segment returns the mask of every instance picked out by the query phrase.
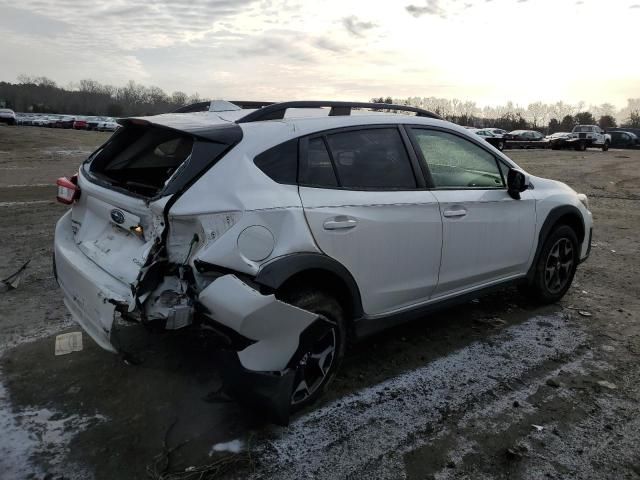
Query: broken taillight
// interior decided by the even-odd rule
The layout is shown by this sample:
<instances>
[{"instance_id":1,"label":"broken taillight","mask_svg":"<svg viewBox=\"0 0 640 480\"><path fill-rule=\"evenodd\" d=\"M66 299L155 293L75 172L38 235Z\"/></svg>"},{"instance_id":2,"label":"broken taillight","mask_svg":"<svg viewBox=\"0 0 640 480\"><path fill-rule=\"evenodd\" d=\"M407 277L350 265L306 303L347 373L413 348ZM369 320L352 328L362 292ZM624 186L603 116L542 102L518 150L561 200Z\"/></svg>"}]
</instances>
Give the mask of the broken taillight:
<instances>
[{"instance_id":1,"label":"broken taillight","mask_svg":"<svg viewBox=\"0 0 640 480\"><path fill-rule=\"evenodd\" d=\"M62 177L58 178L57 182L57 196L56 198L58 202L68 205L72 204L75 201L80 197L80 189L77 184L78 183L77 174L71 177L71 179L66 177Z\"/></svg>"}]
</instances>

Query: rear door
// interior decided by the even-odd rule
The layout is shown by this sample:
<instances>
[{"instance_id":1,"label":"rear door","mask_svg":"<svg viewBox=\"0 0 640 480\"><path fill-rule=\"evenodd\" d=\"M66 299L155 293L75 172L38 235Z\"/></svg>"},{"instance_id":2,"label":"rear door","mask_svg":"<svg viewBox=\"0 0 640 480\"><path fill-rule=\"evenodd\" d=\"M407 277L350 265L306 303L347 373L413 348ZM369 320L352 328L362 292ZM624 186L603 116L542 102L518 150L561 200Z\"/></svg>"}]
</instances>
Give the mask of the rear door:
<instances>
[{"instance_id":1,"label":"rear door","mask_svg":"<svg viewBox=\"0 0 640 480\"><path fill-rule=\"evenodd\" d=\"M365 313L369 315L388 313L400 308L428 300L433 292L437 283L442 243L442 225L437 199L425 187L414 152L408 146L406 133L396 125L359 127L332 131L301 139L301 150L299 176L299 190L307 220L317 244L324 253L338 261L350 271L359 287Z\"/></svg>"},{"instance_id":2,"label":"rear door","mask_svg":"<svg viewBox=\"0 0 640 480\"><path fill-rule=\"evenodd\" d=\"M443 225L443 247L439 281L433 297L440 297L458 293L464 290L523 275L527 271L535 233L535 200L531 192L525 191L521 196L521 200L515 200L508 195L506 187L506 174L509 167L488 149L453 132L415 127L410 129L414 143L434 186L432 192L439 202Z\"/></svg>"}]
</instances>

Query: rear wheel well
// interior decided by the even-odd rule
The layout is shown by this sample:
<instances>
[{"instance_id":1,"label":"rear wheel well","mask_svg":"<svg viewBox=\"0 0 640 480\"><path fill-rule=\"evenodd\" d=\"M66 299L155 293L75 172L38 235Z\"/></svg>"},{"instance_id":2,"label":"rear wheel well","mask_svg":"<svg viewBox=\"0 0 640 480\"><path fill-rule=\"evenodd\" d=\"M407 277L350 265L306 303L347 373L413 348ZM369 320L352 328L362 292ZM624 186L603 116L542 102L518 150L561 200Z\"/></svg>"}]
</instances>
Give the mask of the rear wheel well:
<instances>
[{"instance_id":1,"label":"rear wheel well","mask_svg":"<svg viewBox=\"0 0 640 480\"><path fill-rule=\"evenodd\" d=\"M349 288L345 281L338 275L332 272L321 269L309 269L295 274L286 280L275 292L277 298L284 292L288 292L305 288L311 288L319 290L333 296L340 304L344 311L349 327L353 322L355 313L354 304L354 300L350 294Z\"/></svg>"}]
</instances>

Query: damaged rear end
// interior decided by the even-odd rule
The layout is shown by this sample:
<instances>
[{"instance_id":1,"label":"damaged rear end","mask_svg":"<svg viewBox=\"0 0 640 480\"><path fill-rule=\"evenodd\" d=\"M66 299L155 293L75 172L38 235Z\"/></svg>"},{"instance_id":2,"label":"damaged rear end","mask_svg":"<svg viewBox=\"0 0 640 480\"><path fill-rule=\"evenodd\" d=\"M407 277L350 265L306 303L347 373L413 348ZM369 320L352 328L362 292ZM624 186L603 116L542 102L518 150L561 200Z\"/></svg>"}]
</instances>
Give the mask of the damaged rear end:
<instances>
[{"instance_id":1,"label":"damaged rear end","mask_svg":"<svg viewBox=\"0 0 640 480\"><path fill-rule=\"evenodd\" d=\"M167 247L170 231L169 209L183 192L242 138L242 130L227 125L206 129L197 123L187 124L177 129L163 117L164 122L154 122L149 119L130 119L122 121L123 127L83 163L73 182L76 190L70 210L61 218L56 227L54 256L57 277L65 297L65 303L73 316L103 348L117 352L113 332L116 312L130 320L159 323L170 330L192 324L194 307L188 260L189 250L193 250L203 240L199 231L195 228L189 240L170 238L182 247L172 254Z\"/></svg>"},{"instance_id":2,"label":"damaged rear end","mask_svg":"<svg viewBox=\"0 0 640 480\"><path fill-rule=\"evenodd\" d=\"M286 424L296 380L296 367L305 353L310 333L328 327L320 316L276 299L274 290L255 283L255 276L268 261L296 251L318 252L306 226L296 186L287 185L274 197L272 182L254 167L246 152L234 154L234 148L244 138L240 125L203 115L169 115L121 120L122 128L84 162L75 178L59 180L59 199L72 207L58 222L55 235L54 266L66 306L74 318L101 347L113 352L120 352L116 324L118 318L172 330L204 323L223 336L229 348L222 355L227 361L222 373L229 389L255 405L263 406L273 421ZM263 209L266 197L274 208ZM277 242L277 237L289 237L288 243Z\"/></svg>"}]
</instances>

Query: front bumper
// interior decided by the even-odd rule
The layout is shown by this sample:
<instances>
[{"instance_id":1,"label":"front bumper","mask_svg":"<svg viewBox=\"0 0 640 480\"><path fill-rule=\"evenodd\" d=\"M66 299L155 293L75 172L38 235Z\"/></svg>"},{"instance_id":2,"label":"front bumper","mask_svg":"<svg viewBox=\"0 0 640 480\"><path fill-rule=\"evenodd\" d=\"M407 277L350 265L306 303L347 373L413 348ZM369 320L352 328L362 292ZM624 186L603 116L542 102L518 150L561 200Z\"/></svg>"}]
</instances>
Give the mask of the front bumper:
<instances>
[{"instance_id":1,"label":"front bumper","mask_svg":"<svg viewBox=\"0 0 640 480\"><path fill-rule=\"evenodd\" d=\"M64 303L74 319L102 348L115 353L117 349L112 344L110 338L115 316L115 309L118 304L135 305L129 286L121 282L103 270L87 257L76 245L71 226L71 211L69 211L57 222L54 241L54 267L58 282L64 294Z\"/></svg>"}]
</instances>

